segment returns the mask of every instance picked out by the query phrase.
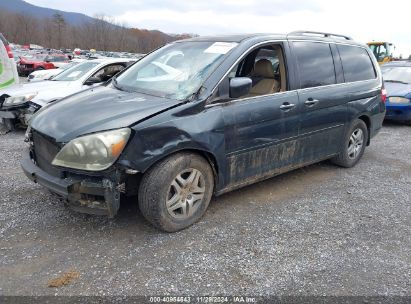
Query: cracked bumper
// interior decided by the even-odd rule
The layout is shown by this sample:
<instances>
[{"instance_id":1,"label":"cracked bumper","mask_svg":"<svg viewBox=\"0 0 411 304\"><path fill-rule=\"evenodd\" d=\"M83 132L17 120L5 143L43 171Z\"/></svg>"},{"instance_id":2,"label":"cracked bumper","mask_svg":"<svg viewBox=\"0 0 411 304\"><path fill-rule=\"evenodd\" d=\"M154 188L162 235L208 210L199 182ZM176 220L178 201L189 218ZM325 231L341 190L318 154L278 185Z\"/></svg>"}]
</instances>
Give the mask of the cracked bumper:
<instances>
[{"instance_id":1,"label":"cracked bumper","mask_svg":"<svg viewBox=\"0 0 411 304\"><path fill-rule=\"evenodd\" d=\"M21 166L26 176L31 180L43 186L64 199L69 207L78 212L101 215L106 215L110 217L114 217L119 209L120 203L120 193L118 185L109 179L104 177L95 177L81 176L62 178L51 175L40 168L33 162L30 153L30 149L25 149L21 162Z\"/></svg>"}]
</instances>

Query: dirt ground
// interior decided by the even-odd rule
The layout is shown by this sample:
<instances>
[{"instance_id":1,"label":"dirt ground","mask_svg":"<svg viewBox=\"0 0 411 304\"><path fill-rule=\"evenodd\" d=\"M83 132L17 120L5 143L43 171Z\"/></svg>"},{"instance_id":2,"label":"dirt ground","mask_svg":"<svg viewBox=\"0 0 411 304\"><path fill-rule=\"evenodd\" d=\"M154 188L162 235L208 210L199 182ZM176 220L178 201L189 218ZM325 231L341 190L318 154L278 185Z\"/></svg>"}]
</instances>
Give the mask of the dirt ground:
<instances>
[{"instance_id":1,"label":"dirt ground","mask_svg":"<svg viewBox=\"0 0 411 304\"><path fill-rule=\"evenodd\" d=\"M0 295L248 295L331 295L338 296L411 295L411 127L397 124L387 124L367 149L361 162L353 169L343 169L325 162L300 169L213 199L207 212L200 222L185 230L174 234L161 233L144 221L133 199L124 203L115 219L76 213L67 209L42 187L27 180L19 166L20 153L25 144L23 131L0 136ZM63 277L68 273L75 273L68 282L57 287L49 287L50 280Z\"/></svg>"}]
</instances>

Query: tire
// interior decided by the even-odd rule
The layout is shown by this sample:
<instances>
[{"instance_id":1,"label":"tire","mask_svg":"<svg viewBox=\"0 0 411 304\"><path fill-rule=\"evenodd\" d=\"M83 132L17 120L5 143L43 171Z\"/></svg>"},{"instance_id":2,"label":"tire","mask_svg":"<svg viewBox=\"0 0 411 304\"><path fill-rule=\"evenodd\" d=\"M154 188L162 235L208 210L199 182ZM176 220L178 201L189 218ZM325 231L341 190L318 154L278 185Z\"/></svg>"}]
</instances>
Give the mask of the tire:
<instances>
[{"instance_id":1,"label":"tire","mask_svg":"<svg viewBox=\"0 0 411 304\"><path fill-rule=\"evenodd\" d=\"M139 208L144 217L152 224L159 229L168 232L175 232L188 227L199 220L204 214L212 197L214 185L214 179L213 172L208 162L201 156L191 153L178 153L167 158L157 163L154 167L144 174L140 184L138 195Z\"/></svg>"},{"instance_id":2,"label":"tire","mask_svg":"<svg viewBox=\"0 0 411 304\"><path fill-rule=\"evenodd\" d=\"M368 129L364 121L357 118L352 124L348 131L345 135L344 140L343 149L340 154L330 160L336 165L347 168L350 168L356 165L361 158L363 156L368 139L369 134Z\"/></svg>"}]
</instances>

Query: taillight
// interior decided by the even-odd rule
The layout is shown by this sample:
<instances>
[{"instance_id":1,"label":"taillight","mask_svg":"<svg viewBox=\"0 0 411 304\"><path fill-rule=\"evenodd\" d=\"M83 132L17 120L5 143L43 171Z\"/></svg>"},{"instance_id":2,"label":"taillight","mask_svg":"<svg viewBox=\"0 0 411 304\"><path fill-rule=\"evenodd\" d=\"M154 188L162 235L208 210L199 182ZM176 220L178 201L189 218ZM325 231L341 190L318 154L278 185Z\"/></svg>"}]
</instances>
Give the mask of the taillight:
<instances>
[{"instance_id":1,"label":"taillight","mask_svg":"<svg viewBox=\"0 0 411 304\"><path fill-rule=\"evenodd\" d=\"M10 58L14 58L12 51L9 45L4 46L6 47L6 50L8 54L9 59Z\"/></svg>"},{"instance_id":2,"label":"taillight","mask_svg":"<svg viewBox=\"0 0 411 304\"><path fill-rule=\"evenodd\" d=\"M382 88L381 93L381 99L383 103L385 103L387 99L387 92L385 88Z\"/></svg>"}]
</instances>

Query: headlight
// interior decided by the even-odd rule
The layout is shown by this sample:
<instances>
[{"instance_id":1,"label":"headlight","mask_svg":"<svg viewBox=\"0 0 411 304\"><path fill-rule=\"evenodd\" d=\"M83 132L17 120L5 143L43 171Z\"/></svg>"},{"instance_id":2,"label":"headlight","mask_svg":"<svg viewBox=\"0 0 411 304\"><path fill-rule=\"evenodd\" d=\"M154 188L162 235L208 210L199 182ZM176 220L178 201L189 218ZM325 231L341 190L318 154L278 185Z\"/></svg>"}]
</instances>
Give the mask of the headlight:
<instances>
[{"instance_id":1,"label":"headlight","mask_svg":"<svg viewBox=\"0 0 411 304\"><path fill-rule=\"evenodd\" d=\"M31 100L39 93L35 92L33 93L29 93L24 95L18 96L14 96L6 98L3 104L3 106L13 106L22 104Z\"/></svg>"},{"instance_id":2,"label":"headlight","mask_svg":"<svg viewBox=\"0 0 411 304\"><path fill-rule=\"evenodd\" d=\"M393 96L395 97L389 97L389 101L390 103L403 104L410 103L410 99L402 97L397 97Z\"/></svg>"},{"instance_id":3,"label":"headlight","mask_svg":"<svg viewBox=\"0 0 411 304\"><path fill-rule=\"evenodd\" d=\"M123 150L129 138L131 131L128 127L121 129L93 134L84 136L74 139L65 145L56 156L52 162L53 165L83 170L94 171L99 171L104 170L111 166L117 159Z\"/></svg>"}]
</instances>

